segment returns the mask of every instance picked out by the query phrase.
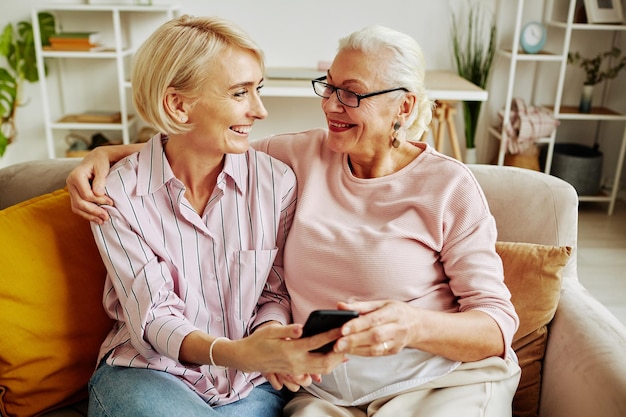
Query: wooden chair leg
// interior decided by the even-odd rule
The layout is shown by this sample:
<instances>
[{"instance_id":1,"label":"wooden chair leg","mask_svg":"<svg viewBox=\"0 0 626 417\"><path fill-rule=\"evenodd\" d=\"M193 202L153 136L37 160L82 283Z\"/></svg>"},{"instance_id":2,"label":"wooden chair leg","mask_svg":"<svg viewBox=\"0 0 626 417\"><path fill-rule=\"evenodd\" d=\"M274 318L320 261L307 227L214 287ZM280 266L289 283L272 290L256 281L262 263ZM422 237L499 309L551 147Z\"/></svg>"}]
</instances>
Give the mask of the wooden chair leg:
<instances>
[{"instance_id":1,"label":"wooden chair leg","mask_svg":"<svg viewBox=\"0 0 626 417\"><path fill-rule=\"evenodd\" d=\"M463 162L463 158L461 152L456 131L456 127L454 123L454 116L457 110L449 104L446 109L446 121L448 126L450 143L453 151L453 156L459 161Z\"/></svg>"},{"instance_id":2,"label":"wooden chair leg","mask_svg":"<svg viewBox=\"0 0 626 417\"><path fill-rule=\"evenodd\" d=\"M433 139L433 147L439 152L443 152L443 140L446 133L446 126L449 132L449 139L453 155L454 158L462 162L463 160L454 121L454 117L456 113L455 103L444 102L438 101L434 110L433 118L431 122L430 129ZM425 142L427 139L427 131L422 136L420 140Z\"/></svg>"},{"instance_id":3,"label":"wooden chair leg","mask_svg":"<svg viewBox=\"0 0 626 417\"><path fill-rule=\"evenodd\" d=\"M437 121L437 128L433 134L434 142L434 146L437 151L442 152L443 148L443 138L445 134L445 103L438 103L437 107L435 111L435 117Z\"/></svg>"}]
</instances>

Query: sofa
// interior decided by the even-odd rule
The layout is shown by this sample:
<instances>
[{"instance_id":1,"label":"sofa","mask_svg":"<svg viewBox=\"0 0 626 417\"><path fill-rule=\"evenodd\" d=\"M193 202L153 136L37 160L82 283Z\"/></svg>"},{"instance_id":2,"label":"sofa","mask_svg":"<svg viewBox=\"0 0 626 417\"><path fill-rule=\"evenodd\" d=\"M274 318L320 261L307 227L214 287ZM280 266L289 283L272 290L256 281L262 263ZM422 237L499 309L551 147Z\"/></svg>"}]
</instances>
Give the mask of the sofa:
<instances>
[{"instance_id":1,"label":"sofa","mask_svg":"<svg viewBox=\"0 0 626 417\"><path fill-rule=\"evenodd\" d=\"M100 304L105 273L86 222L71 213L67 191L62 190L67 174L77 163L77 159L56 159L20 163L0 170L0 312L0 414L8 416L42 415L49 416L86 416L86 383L95 365L98 347L111 325ZM582 286L577 277L576 258L578 198L573 187L558 178L522 168L481 165L470 165L486 196L498 227L498 250L503 260L505 278L521 321L514 345L522 367L522 380L513 404L514 416L571 417L626 417L626 328Z\"/></svg>"}]
</instances>

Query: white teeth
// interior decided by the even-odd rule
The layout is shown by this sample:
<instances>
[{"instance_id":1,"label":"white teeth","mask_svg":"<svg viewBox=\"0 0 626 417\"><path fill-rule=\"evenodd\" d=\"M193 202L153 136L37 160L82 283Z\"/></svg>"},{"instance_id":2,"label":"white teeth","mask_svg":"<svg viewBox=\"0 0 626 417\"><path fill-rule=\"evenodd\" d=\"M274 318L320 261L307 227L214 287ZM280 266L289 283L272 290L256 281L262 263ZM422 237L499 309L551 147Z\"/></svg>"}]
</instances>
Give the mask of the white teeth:
<instances>
[{"instance_id":1,"label":"white teeth","mask_svg":"<svg viewBox=\"0 0 626 417\"><path fill-rule=\"evenodd\" d=\"M252 127L250 126L246 127L236 127L230 128L233 130L239 133L246 134L248 134L251 130Z\"/></svg>"},{"instance_id":2,"label":"white teeth","mask_svg":"<svg viewBox=\"0 0 626 417\"><path fill-rule=\"evenodd\" d=\"M349 127L351 125L347 124L343 124L339 123L329 122L330 125L334 127L345 128Z\"/></svg>"}]
</instances>

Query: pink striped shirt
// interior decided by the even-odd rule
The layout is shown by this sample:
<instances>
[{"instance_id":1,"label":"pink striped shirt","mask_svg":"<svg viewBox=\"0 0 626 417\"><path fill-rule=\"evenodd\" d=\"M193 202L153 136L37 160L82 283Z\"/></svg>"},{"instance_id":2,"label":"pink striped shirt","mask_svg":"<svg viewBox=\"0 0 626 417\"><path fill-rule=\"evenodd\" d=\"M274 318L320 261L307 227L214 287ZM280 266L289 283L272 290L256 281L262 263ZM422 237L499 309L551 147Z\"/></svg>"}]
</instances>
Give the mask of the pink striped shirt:
<instances>
[{"instance_id":1,"label":"pink striped shirt","mask_svg":"<svg viewBox=\"0 0 626 417\"><path fill-rule=\"evenodd\" d=\"M181 342L192 331L201 330L212 335L239 339L245 337L255 325L270 320L290 322L290 301L283 281L282 252L295 210L297 189L294 174L288 166L264 154L251 149L243 154L226 154L222 173L201 217L184 197L185 187L173 174L164 152L162 140L157 135L142 150L117 163L107 178L106 191L115 203L113 207L106 206L111 220L102 226L92 223L92 229L108 272L103 300L106 311L117 322L101 347L100 358L114 348L107 362L112 365L150 368L166 371L180 378L212 405L226 404L245 397L254 386L265 381L259 374L204 366L183 366L177 361Z\"/></svg>"}]
</instances>

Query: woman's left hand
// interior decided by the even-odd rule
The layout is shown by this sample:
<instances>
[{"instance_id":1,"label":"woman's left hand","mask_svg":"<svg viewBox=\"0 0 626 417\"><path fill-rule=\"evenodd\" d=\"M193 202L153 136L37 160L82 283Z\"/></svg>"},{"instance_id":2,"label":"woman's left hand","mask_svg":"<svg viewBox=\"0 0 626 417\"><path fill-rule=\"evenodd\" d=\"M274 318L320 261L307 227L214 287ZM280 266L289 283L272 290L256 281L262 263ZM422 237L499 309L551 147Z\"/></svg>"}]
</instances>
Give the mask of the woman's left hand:
<instances>
[{"instance_id":1,"label":"woman's left hand","mask_svg":"<svg viewBox=\"0 0 626 417\"><path fill-rule=\"evenodd\" d=\"M415 322L409 318L416 316L419 310L403 302L392 300L369 301L345 303L338 303L339 310L354 310L359 312L360 316L346 323L342 328L342 336L336 344L335 352L365 356L380 356L398 353L410 343L413 337Z\"/></svg>"},{"instance_id":2,"label":"woman's left hand","mask_svg":"<svg viewBox=\"0 0 626 417\"><path fill-rule=\"evenodd\" d=\"M471 310L463 312L441 312L416 307L404 302L392 300L375 300L344 303L338 303L338 308L344 310L348 309L358 311L360 316L346 323L341 329L341 336L335 345L335 352L365 356L381 356L395 354L407 347L419 349L456 361L468 362L480 360L492 356L504 357L506 351L501 330L494 319L481 310Z\"/></svg>"}]
</instances>

